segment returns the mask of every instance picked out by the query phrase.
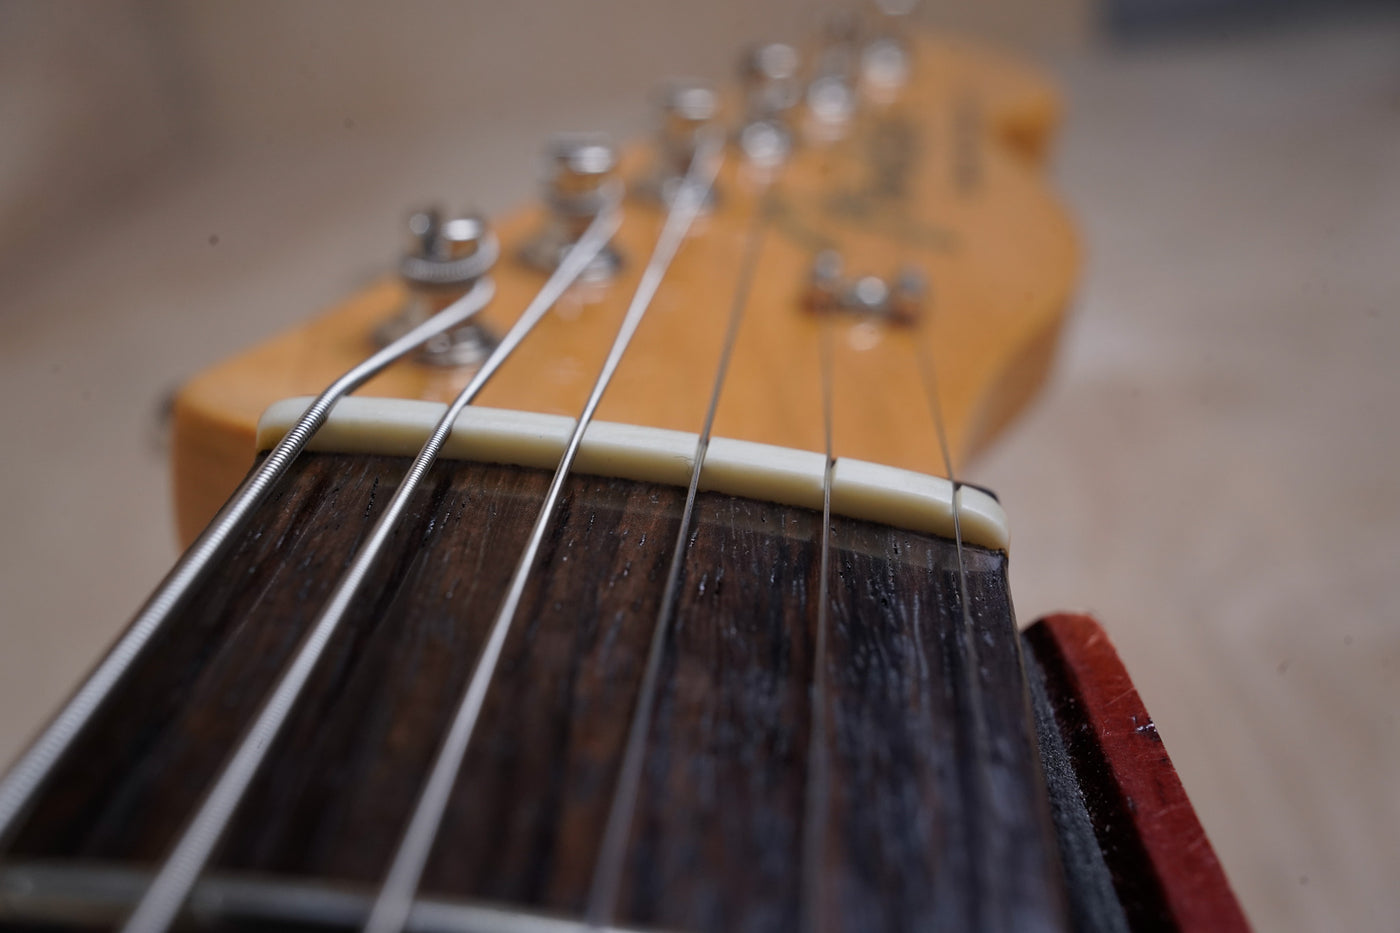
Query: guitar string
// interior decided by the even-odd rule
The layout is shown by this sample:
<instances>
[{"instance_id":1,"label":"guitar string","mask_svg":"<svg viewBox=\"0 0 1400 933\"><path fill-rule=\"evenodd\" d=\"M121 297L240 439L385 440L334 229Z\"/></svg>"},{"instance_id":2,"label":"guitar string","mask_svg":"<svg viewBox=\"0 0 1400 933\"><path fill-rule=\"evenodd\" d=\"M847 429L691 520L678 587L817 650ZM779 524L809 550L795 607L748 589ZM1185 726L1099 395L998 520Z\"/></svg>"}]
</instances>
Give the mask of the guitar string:
<instances>
[{"instance_id":1,"label":"guitar string","mask_svg":"<svg viewBox=\"0 0 1400 933\"><path fill-rule=\"evenodd\" d=\"M241 484L202 533L183 554L132 619L122 636L0 783L0 845L4 842L35 793L146 647L168 621L230 539L244 530L247 520L324 422L337 402L391 364L438 335L469 320L489 303L495 288L488 279L481 279L462 298L347 371L328 386L256 469Z\"/></svg>"},{"instance_id":2,"label":"guitar string","mask_svg":"<svg viewBox=\"0 0 1400 933\"><path fill-rule=\"evenodd\" d=\"M445 412L324 607L299 645L295 655L196 812L123 929L128 933L159 933L171 925L298 698L320 656L334 634L416 488L424 478L453 427L456 418L607 243L620 222L615 210L606 210L590 226L482 366Z\"/></svg>"},{"instance_id":3,"label":"guitar string","mask_svg":"<svg viewBox=\"0 0 1400 933\"><path fill-rule=\"evenodd\" d=\"M816 628L813 650L807 780L804 798L803 843L801 870L801 930L812 931L823 929L825 916L821 908L822 881L821 877L826 847L826 818L829 800L829 759L827 745L826 664L830 595L831 493L834 464L833 449L833 398L834 378L833 325L829 312L821 322L820 357L825 455L822 523Z\"/></svg>"},{"instance_id":4,"label":"guitar string","mask_svg":"<svg viewBox=\"0 0 1400 933\"><path fill-rule=\"evenodd\" d=\"M407 920L421 876L442 821L448 801L469 745L509 628L521 601L526 584L585 431L686 234L703 207L722 158L723 136L711 133L697 147L693 160L670 208L662 230L611 349L566 447L521 557L456 712L364 929L369 933L398 933Z\"/></svg>"},{"instance_id":5,"label":"guitar string","mask_svg":"<svg viewBox=\"0 0 1400 933\"><path fill-rule=\"evenodd\" d=\"M957 584L963 637L959 641L964 652L961 687L969 710L965 723L968 758L974 766L961 768L965 814L985 813L983 782L972 779L975 774L984 772L992 756L987 744L983 698L978 679L981 667L971 610L965 552L960 519L963 485L955 476L939 389L938 373L930 347L932 335L927 328L927 315L919 327L924 339L916 340L919 366L926 396L933 416L947 476L953 488L952 511L956 552ZM985 152L982 110L978 96L968 87L958 90L953 112L955 148L952 180L957 194L965 199L975 196L982 185L985 172ZM975 893L975 889L991 890L990 865L980 854L983 836L976 826L968 826L966 834L970 865L975 869L973 899L980 927L998 926L997 905Z\"/></svg>"},{"instance_id":6,"label":"guitar string","mask_svg":"<svg viewBox=\"0 0 1400 933\"><path fill-rule=\"evenodd\" d=\"M754 279L771 208L766 181L755 196L756 204L742 247L740 267L710 398L693 454L692 470L641 683L601 843L587 903L586 919L591 928L600 928L612 921L639 789L643 761L665 649L675 613L682 570L703 467L722 390Z\"/></svg>"},{"instance_id":7,"label":"guitar string","mask_svg":"<svg viewBox=\"0 0 1400 933\"><path fill-rule=\"evenodd\" d=\"M980 664L969 598L969 591L960 516L963 485L955 475L938 385L937 370L927 339L915 338L916 355L927 402L931 411L946 472L953 489L952 508L958 592L962 637L959 641L964 651L962 689L968 705L968 738L972 767L961 768L963 793L969 798L963 808L966 815L985 811L975 803L982 793L979 782L970 779L990 757L985 744L985 717L980 689L976 681ZM980 834L974 826L966 833L971 865L980 866L984 860L978 854ZM984 910L993 906L976 897L975 892L972 899ZM978 877L973 881L984 890L988 887L985 878ZM931 333L921 326L919 336L929 337ZM979 874L987 870L977 867Z\"/></svg>"}]
</instances>

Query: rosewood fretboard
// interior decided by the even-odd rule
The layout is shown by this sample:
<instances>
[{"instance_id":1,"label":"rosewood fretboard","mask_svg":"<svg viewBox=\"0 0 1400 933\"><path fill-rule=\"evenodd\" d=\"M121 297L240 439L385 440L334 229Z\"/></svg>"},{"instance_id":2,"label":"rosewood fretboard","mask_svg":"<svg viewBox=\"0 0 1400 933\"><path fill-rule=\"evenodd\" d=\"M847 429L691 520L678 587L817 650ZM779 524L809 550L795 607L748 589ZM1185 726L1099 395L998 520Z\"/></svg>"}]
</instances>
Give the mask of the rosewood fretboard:
<instances>
[{"instance_id":1,"label":"rosewood fretboard","mask_svg":"<svg viewBox=\"0 0 1400 933\"><path fill-rule=\"evenodd\" d=\"M821 514L714 494L700 494L617 901L619 925L712 930L794 929L799 920L813 664L826 664L829 774L819 906L833 929L1055 929L1066 925L1067 897L1029 709L1002 553L966 548L969 629L965 628L953 542L847 519L833 519L828 657L813 658ZM354 922L385 871L549 480L545 472L448 461L437 465L314 679L214 859L204 889L250 879L304 893L294 901L323 920ZM685 493L678 488L574 476L515 624L422 884L423 897L578 917L584 908ZM5 864L55 869L60 887L89 869L120 889L123 870L148 871L168 850L407 464L399 458L308 454L177 620L148 652L61 765L3 857ZM240 918L237 897L204 919L222 927ZM242 919L261 929L256 889ZM105 922L114 917L89 903L89 916Z\"/></svg>"}]
</instances>

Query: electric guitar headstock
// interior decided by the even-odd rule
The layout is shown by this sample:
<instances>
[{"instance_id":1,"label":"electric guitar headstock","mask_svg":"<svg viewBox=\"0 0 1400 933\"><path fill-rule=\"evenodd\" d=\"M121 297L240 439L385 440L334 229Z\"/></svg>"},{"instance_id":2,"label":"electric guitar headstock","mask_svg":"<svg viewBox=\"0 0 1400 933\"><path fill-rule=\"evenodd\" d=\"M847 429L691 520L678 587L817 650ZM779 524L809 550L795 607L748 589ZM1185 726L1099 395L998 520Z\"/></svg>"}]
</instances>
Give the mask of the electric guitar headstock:
<instances>
[{"instance_id":1,"label":"electric guitar headstock","mask_svg":"<svg viewBox=\"0 0 1400 933\"><path fill-rule=\"evenodd\" d=\"M494 299L471 324L369 382L362 395L448 401L539 289L552 265L612 194L623 188L620 226L610 246L480 393L479 406L575 416L587 395L700 135L720 131L728 140L713 194L671 266L597 414L601 420L695 432L700 426L746 257L753 269L714 428L716 436L816 451L823 444L821 332L832 328L833 443L838 454L926 473L947 472L926 399L926 364L936 369L949 453L955 467L985 445L1030 398L1046 376L1077 273L1078 251L1072 224L1047 183L1044 161L1059 114L1058 96L1040 75L1020 63L972 43L920 34L892 17L847 24L802 49L767 43L744 52L738 82L722 92L696 82L672 82L657 95L655 136L618 150L608 140L578 135L548 141L541 200L498 219L427 211L412 215L398 273L315 319L208 370L181 389L175 408L173 460L181 540L191 541L237 485L254 459L257 419L276 400L313 394L388 338L455 300L482 278L494 284Z\"/></svg>"}]
</instances>

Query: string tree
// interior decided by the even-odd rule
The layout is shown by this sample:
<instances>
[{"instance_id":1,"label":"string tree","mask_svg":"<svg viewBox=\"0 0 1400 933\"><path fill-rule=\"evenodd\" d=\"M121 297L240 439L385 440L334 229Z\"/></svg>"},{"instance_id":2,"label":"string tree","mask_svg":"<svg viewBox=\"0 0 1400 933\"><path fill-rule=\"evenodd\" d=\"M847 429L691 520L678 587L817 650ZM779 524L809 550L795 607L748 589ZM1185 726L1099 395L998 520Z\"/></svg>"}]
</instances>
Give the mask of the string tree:
<instances>
[{"instance_id":1,"label":"string tree","mask_svg":"<svg viewBox=\"0 0 1400 933\"><path fill-rule=\"evenodd\" d=\"M377 329L373 337L380 346L387 345L465 296L480 280L487 279L499 256L499 241L484 216L474 211L448 215L436 205L411 212L405 224L406 240L397 271L407 293L400 312ZM416 358L424 364L446 367L477 367L497 345L495 336L478 324L468 323L431 339L417 353Z\"/></svg>"},{"instance_id":2,"label":"string tree","mask_svg":"<svg viewBox=\"0 0 1400 933\"><path fill-rule=\"evenodd\" d=\"M901 266L892 276L884 277L874 274L846 275L844 259L837 250L828 249L817 252L812 261L802 305L810 312L818 314L840 313L854 317L862 323L877 324L883 323L904 327L915 325L925 312L928 295L928 281L922 270L912 265Z\"/></svg>"},{"instance_id":3,"label":"string tree","mask_svg":"<svg viewBox=\"0 0 1400 933\"><path fill-rule=\"evenodd\" d=\"M890 292L888 313L890 318L897 323L911 326L918 323L927 313L930 296L930 287L927 275L918 266L906 265L899 269L894 278Z\"/></svg>"},{"instance_id":4,"label":"string tree","mask_svg":"<svg viewBox=\"0 0 1400 933\"><path fill-rule=\"evenodd\" d=\"M834 310L840 306L844 297L844 265L840 253L833 249L819 251L812 261L804 304L808 310L815 312L826 312Z\"/></svg>"},{"instance_id":5,"label":"string tree","mask_svg":"<svg viewBox=\"0 0 1400 933\"><path fill-rule=\"evenodd\" d=\"M554 136L547 145L543 199L548 209L549 215L542 230L522 248L520 258L526 265L546 273L555 271L566 253L603 212L619 209L624 187L618 173L618 153L612 141L604 134L568 133ZM623 257L613 244L608 244L594 259L579 277L580 284L598 285L611 280L623 265Z\"/></svg>"}]
</instances>

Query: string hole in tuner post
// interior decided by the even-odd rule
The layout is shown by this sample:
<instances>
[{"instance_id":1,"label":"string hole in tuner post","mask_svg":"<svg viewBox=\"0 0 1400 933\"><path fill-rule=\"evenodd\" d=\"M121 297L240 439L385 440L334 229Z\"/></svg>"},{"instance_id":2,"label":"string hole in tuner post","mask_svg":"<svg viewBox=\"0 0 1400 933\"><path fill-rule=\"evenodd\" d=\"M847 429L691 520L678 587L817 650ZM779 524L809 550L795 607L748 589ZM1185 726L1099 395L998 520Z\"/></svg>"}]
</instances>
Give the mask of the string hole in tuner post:
<instances>
[{"instance_id":1,"label":"string hole in tuner post","mask_svg":"<svg viewBox=\"0 0 1400 933\"><path fill-rule=\"evenodd\" d=\"M521 250L520 257L525 264L543 273L551 273L558 267L564 256L602 213L620 209L624 185L618 175L618 152L609 138L603 134L570 133L554 136L547 145L543 198L549 212L543 227ZM597 297L598 290L613 278L623 266L624 258L610 242L598 254L579 277L570 294L586 303Z\"/></svg>"},{"instance_id":2,"label":"string hole in tuner post","mask_svg":"<svg viewBox=\"0 0 1400 933\"><path fill-rule=\"evenodd\" d=\"M379 327L373 336L379 345L386 346L464 297L480 281L487 280L499 256L499 241L484 217L473 212L447 217L436 207L413 212L407 220L407 242L399 263L399 275L407 293L401 312ZM479 324L469 323L435 336L417 350L416 359L425 364L444 367L478 367L494 349L498 339Z\"/></svg>"}]
</instances>

